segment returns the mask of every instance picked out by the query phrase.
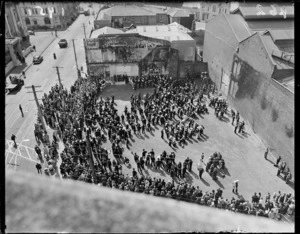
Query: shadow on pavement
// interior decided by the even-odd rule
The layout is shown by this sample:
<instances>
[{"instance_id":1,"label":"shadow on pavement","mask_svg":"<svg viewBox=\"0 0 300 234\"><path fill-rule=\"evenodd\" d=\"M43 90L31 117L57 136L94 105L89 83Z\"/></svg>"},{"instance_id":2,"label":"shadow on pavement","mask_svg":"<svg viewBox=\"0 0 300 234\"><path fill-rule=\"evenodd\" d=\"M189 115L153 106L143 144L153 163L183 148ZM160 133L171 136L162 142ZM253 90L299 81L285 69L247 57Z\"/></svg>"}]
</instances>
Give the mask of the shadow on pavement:
<instances>
[{"instance_id":1,"label":"shadow on pavement","mask_svg":"<svg viewBox=\"0 0 300 234\"><path fill-rule=\"evenodd\" d=\"M274 165L275 163L269 159L267 158L265 159Z\"/></svg>"},{"instance_id":2,"label":"shadow on pavement","mask_svg":"<svg viewBox=\"0 0 300 234\"><path fill-rule=\"evenodd\" d=\"M28 65L29 64L25 63L23 64L19 66L18 66L11 71L9 75L21 75L22 72Z\"/></svg>"},{"instance_id":3,"label":"shadow on pavement","mask_svg":"<svg viewBox=\"0 0 300 234\"><path fill-rule=\"evenodd\" d=\"M224 189L224 187L218 179L217 180L213 180L218 184L218 186Z\"/></svg>"},{"instance_id":4,"label":"shadow on pavement","mask_svg":"<svg viewBox=\"0 0 300 234\"><path fill-rule=\"evenodd\" d=\"M226 175L231 176L227 168L226 167L222 170L221 171Z\"/></svg>"},{"instance_id":5,"label":"shadow on pavement","mask_svg":"<svg viewBox=\"0 0 300 234\"><path fill-rule=\"evenodd\" d=\"M209 187L211 185L209 183L202 178L199 179L205 184L205 185Z\"/></svg>"},{"instance_id":6,"label":"shadow on pavement","mask_svg":"<svg viewBox=\"0 0 300 234\"><path fill-rule=\"evenodd\" d=\"M230 121L229 118L228 118L224 116L222 117L219 118L219 119L224 122L229 122Z\"/></svg>"}]
</instances>

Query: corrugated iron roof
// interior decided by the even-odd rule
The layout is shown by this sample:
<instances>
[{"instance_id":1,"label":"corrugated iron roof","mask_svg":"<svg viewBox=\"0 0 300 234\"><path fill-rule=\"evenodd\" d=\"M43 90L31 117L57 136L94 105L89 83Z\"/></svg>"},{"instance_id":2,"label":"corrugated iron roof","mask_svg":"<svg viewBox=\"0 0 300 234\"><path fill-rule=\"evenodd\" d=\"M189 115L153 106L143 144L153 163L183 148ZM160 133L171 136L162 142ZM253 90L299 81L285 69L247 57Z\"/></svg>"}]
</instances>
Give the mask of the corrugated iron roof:
<instances>
[{"instance_id":1,"label":"corrugated iron roof","mask_svg":"<svg viewBox=\"0 0 300 234\"><path fill-rule=\"evenodd\" d=\"M96 38L100 35L105 34L116 34L125 33L122 30L109 27L104 27L93 31L92 36L91 34L91 38Z\"/></svg>"},{"instance_id":2,"label":"corrugated iron roof","mask_svg":"<svg viewBox=\"0 0 300 234\"><path fill-rule=\"evenodd\" d=\"M285 30L290 29L294 29L294 20L288 19L283 20L281 19L267 20L269 19L263 19L259 20L257 19L255 20L248 20L246 21L250 29L254 31L271 30L278 30L283 29Z\"/></svg>"},{"instance_id":3,"label":"corrugated iron roof","mask_svg":"<svg viewBox=\"0 0 300 234\"><path fill-rule=\"evenodd\" d=\"M132 5L126 5L124 6L115 6L111 8L105 10L105 14L112 16L152 16L156 15L156 14L152 12L141 7L136 6Z\"/></svg>"},{"instance_id":4,"label":"corrugated iron roof","mask_svg":"<svg viewBox=\"0 0 300 234\"><path fill-rule=\"evenodd\" d=\"M171 23L173 24L165 25L150 25L140 26L136 26L136 29L134 29L126 31L126 33L132 33L149 32L147 33L156 32L178 32L187 33L191 32L190 30L181 25L177 23Z\"/></svg>"},{"instance_id":5,"label":"corrugated iron roof","mask_svg":"<svg viewBox=\"0 0 300 234\"><path fill-rule=\"evenodd\" d=\"M227 21L235 36L239 42L245 39L251 35L254 33L249 29L249 28L247 24L243 18L239 15L233 15L225 14L221 14ZM217 18L216 16L215 18Z\"/></svg>"},{"instance_id":6,"label":"corrugated iron roof","mask_svg":"<svg viewBox=\"0 0 300 234\"><path fill-rule=\"evenodd\" d=\"M255 3L241 3L239 4L239 8L234 11L234 13L241 13L245 19L283 19L283 15L281 13L280 15L281 9L281 8L286 10L286 18L294 18L294 6L290 3L273 4L269 3L264 3L260 2L259 4ZM275 13L273 6L272 8L272 5L275 7L276 11Z\"/></svg>"},{"instance_id":7,"label":"corrugated iron roof","mask_svg":"<svg viewBox=\"0 0 300 234\"><path fill-rule=\"evenodd\" d=\"M274 41L283 40L294 40L294 29L288 29L286 30L269 30L270 33Z\"/></svg>"},{"instance_id":8,"label":"corrugated iron roof","mask_svg":"<svg viewBox=\"0 0 300 234\"><path fill-rule=\"evenodd\" d=\"M189 17L191 13L190 11L183 9L178 9L175 11L170 13L169 15L172 17Z\"/></svg>"}]
</instances>

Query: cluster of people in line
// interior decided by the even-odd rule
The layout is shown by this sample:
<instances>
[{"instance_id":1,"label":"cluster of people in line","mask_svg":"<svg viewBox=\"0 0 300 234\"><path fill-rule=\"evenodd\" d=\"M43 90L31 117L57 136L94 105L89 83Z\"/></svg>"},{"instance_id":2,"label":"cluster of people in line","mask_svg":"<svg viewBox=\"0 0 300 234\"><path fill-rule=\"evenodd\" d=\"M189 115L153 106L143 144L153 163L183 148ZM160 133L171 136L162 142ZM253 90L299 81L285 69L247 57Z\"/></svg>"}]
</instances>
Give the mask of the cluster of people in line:
<instances>
[{"instance_id":1,"label":"cluster of people in line","mask_svg":"<svg viewBox=\"0 0 300 234\"><path fill-rule=\"evenodd\" d=\"M160 75L155 78L155 87L154 92L142 98L141 94L131 96L131 109L125 107L124 112L120 116L117 112L114 96L105 99L97 97L102 80L80 79L76 80L69 92L58 85L52 88L48 95L44 94L42 108L47 124L56 129L58 134L54 137L51 146L48 161L57 159L58 155L54 148L58 140L62 140L65 147L61 154L62 162L60 169L62 177L94 183L108 187L182 200L225 209L252 214L256 210L255 214L260 215L262 209L266 215L265 209L243 200L237 199L228 200L223 198L221 189L205 193L197 187L188 184L185 180L187 173L192 171L193 161L188 158L182 162L175 163L175 152L169 154L165 151L156 157L153 149L149 152L143 150L141 157L134 153L137 170L133 169L132 176L124 175L122 171L122 165L129 166L130 160L123 156L124 144L128 149L133 136L132 131L137 136L153 131L155 125L162 125L161 138L165 135L171 148L176 147L176 141L180 145L185 144L187 139L198 133L198 138L205 139L204 126L197 124L193 118L200 113L209 113L203 101L203 95L213 91L211 83L204 83L201 87L196 87L192 79L180 79L175 81L167 75ZM225 169L225 162L221 154L216 152L209 159L205 166L203 154L197 168L201 179L205 169L213 178L217 180L217 172ZM173 177L172 183L146 176L138 176L138 172L142 173L146 166L157 170L163 169ZM227 101L217 99L210 104L221 113L227 110ZM108 140L111 142L114 159L109 158L110 151L101 145ZM90 153L95 159L94 169L90 161ZM56 167L55 162L50 162L51 168ZM173 182L178 179L178 186ZM93 169L97 174L94 178Z\"/></svg>"}]
</instances>

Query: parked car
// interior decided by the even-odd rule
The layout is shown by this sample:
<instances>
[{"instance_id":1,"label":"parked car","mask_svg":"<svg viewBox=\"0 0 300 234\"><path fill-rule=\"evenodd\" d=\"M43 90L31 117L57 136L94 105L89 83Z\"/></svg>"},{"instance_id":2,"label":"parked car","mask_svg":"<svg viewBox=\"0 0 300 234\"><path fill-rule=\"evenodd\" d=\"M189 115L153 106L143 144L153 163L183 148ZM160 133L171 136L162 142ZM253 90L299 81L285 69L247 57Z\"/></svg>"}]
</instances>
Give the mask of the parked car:
<instances>
[{"instance_id":1,"label":"parked car","mask_svg":"<svg viewBox=\"0 0 300 234\"><path fill-rule=\"evenodd\" d=\"M31 30L28 30L29 35L35 35L35 32Z\"/></svg>"},{"instance_id":2,"label":"parked car","mask_svg":"<svg viewBox=\"0 0 300 234\"><path fill-rule=\"evenodd\" d=\"M43 56L39 55L40 56L34 56L33 59L33 64L40 64L43 60Z\"/></svg>"},{"instance_id":3,"label":"parked car","mask_svg":"<svg viewBox=\"0 0 300 234\"><path fill-rule=\"evenodd\" d=\"M59 44L59 47L62 48L67 48L68 46L67 40L65 39L61 39L58 44Z\"/></svg>"}]
</instances>

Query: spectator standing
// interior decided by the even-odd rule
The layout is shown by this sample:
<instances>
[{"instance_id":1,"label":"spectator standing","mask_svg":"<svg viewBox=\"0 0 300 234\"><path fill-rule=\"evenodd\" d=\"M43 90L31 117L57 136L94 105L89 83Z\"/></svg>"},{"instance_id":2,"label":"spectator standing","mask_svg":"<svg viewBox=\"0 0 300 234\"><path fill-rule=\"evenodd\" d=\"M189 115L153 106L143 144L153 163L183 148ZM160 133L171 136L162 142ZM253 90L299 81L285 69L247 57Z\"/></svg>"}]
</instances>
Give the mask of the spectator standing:
<instances>
[{"instance_id":1,"label":"spectator standing","mask_svg":"<svg viewBox=\"0 0 300 234\"><path fill-rule=\"evenodd\" d=\"M201 179L202 179L202 175L204 171L204 169L201 163L198 165L199 177Z\"/></svg>"},{"instance_id":2,"label":"spectator standing","mask_svg":"<svg viewBox=\"0 0 300 234\"><path fill-rule=\"evenodd\" d=\"M235 180L234 182L233 180L233 187L232 192L236 194L238 194L238 184L239 180Z\"/></svg>"},{"instance_id":3,"label":"spectator standing","mask_svg":"<svg viewBox=\"0 0 300 234\"><path fill-rule=\"evenodd\" d=\"M14 143L14 146L17 147L17 145L16 140L15 142L16 136L13 134L12 133L11 139Z\"/></svg>"},{"instance_id":4,"label":"spectator standing","mask_svg":"<svg viewBox=\"0 0 300 234\"><path fill-rule=\"evenodd\" d=\"M26 79L25 71L22 71L22 76L23 74L24 79Z\"/></svg>"},{"instance_id":5,"label":"spectator standing","mask_svg":"<svg viewBox=\"0 0 300 234\"><path fill-rule=\"evenodd\" d=\"M39 175L40 172L42 175L42 169L41 171L42 167L40 163L38 163L37 162L36 167Z\"/></svg>"},{"instance_id":6,"label":"spectator standing","mask_svg":"<svg viewBox=\"0 0 300 234\"><path fill-rule=\"evenodd\" d=\"M33 48L36 53L36 48L34 44L33 47Z\"/></svg>"}]
</instances>

